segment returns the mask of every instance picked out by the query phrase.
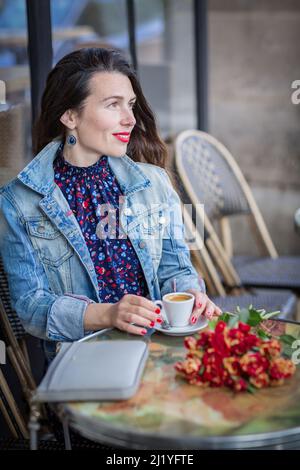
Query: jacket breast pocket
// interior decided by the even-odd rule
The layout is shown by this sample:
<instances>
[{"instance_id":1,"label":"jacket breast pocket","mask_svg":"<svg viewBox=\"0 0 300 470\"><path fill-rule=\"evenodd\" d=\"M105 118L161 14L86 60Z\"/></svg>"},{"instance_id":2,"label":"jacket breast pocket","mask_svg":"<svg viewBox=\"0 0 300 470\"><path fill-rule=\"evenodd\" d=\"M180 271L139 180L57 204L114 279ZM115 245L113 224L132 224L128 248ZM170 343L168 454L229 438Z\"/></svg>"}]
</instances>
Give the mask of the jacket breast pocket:
<instances>
[{"instance_id":1,"label":"jacket breast pocket","mask_svg":"<svg viewBox=\"0 0 300 470\"><path fill-rule=\"evenodd\" d=\"M37 218L32 218L26 221L27 229L34 248L36 251L43 265L50 289L57 295L62 295L67 292L72 292L71 258L74 252L72 248L62 234L52 225L50 221L42 217Z\"/></svg>"},{"instance_id":2,"label":"jacket breast pocket","mask_svg":"<svg viewBox=\"0 0 300 470\"><path fill-rule=\"evenodd\" d=\"M57 268L70 258L74 251L65 238L50 221L44 218L35 218L33 219L27 220L26 225L31 240L34 247L37 251L41 259L44 263Z\"/></svg>"}]
</instances>

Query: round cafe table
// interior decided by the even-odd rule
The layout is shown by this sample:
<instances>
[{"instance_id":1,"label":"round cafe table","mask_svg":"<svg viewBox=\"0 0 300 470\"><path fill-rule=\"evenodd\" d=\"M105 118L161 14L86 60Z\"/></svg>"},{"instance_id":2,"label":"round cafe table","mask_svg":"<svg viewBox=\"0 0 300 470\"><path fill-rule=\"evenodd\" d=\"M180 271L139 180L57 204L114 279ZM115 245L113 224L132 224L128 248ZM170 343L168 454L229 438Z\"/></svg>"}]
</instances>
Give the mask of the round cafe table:
<instances>
[{"instance_id":1,"label":"round cafe table","mask_svg":"<svg viewBox=\"0 0 300 470\"><path fill-rule=\"evenodd\" d=\"M290 449L300 449L300 366L294 375L283 386L258 390L252 394L247 392L237 393L225 388L201 388L190 385L176 375L174 364L185 356L186 350L183 345L183 337L171 337L156 332L148 338L150 353L140 386L135 396L125 401L60 403L58 412L68 418L69 426L82 435L97 442L128 449ZM266 325L274 336L285 334L300 338L300 324L293 322L268 320ZM126 339L136 340L141 338L114 330L107 330L89 338L90 341Z\"/></svg>"}]
</instances>

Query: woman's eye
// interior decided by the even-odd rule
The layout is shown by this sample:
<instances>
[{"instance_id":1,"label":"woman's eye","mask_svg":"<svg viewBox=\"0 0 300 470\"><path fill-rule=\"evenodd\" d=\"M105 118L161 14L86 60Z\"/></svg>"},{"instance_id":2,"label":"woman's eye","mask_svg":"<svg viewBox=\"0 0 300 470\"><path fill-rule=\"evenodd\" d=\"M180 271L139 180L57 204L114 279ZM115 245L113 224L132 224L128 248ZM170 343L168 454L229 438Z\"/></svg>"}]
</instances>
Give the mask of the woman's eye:
<instances>
[{"instance_id":1,"label":"woman's eye","mask_svg":"<svg viewBox=\"0 0 300 470\"><path fill-rule=\"evenodd\" d=\"M110 107L116 107L118 104L118 102L114 102L112 103L111 103L107 106Z\"/></svg>"}]
</instances>

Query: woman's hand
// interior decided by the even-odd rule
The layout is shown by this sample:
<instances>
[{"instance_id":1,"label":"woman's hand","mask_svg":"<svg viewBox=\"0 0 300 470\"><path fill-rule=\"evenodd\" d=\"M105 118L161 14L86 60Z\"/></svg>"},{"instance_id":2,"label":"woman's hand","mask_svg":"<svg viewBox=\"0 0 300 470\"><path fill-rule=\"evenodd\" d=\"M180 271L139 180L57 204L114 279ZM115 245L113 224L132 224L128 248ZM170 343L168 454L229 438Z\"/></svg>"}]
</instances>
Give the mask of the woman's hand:
<instances>
[{"instance_id":1,"label":"woman's hand","mask_svg":"<svg viewBox=\"0 0 300 470\"><path fill-rule=\"evenodd\" d=\"M107 312L112 326L124 331L134 334L143 335L148 331L144 328L153 328L156 322L161 323L163 319L159 315L161 309L151 301L143 297L129 294L127 294L118 302L114 304L111 304Z\"/></svg>"},{"instance_id":2,"label":"woman's hand","mask_svg":"<svg viewBox=\"0 0 300 470\"><path fill-rule=\"evenodd\" d=\"M192 293L195 297L194 307L190 319L190 324L195 324L198 320L201 314L202 315L209 320L214 316L220 316L222 313L221 309L214 304L208 297L205 293L198 291L195 289L190 289L186 291Z\"/></svg>"}]
</instances>

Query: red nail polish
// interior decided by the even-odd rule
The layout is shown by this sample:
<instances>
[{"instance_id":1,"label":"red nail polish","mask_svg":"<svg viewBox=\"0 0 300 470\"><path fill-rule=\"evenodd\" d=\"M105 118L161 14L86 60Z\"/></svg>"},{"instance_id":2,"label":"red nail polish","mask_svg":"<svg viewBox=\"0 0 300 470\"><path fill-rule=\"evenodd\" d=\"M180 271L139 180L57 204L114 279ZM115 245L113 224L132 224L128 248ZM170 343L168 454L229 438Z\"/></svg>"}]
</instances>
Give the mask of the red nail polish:
<instances>
[{"instance_id":1,"label":"red nail polish","mask_svg":"<svg viewBox=\"0 0 300 470\"><path fill-rule=\"evenodd\" d=\"M142 330L141 333L143 335L145 335L147 332L147 330Z\"/></svg>"},{"instance_id":2,"label":"red nail polish","mask_svg":"<svg viewBox=\"0 0 300 470\"><path fill-rule=\"evenodd\" d=\"M198 303L197 307L200 308L202 307L202 303Z\"/></svg>"},{"instance_id":3,"label":"red nail polish","mask_svg":"<svg viewBox=\"0 0 300 470\"><path fill-rule=\"evenodd\" d=\"M150 324L150 327L153 327L155 323L153 320Z\"/></svg>"},{"instance_id":4,"label":"red nail polish","mask_svg":"<svg viewBox=\"0 0 300 470\"><path fill-rule=\"evenodd\" d=\"M193 316L191 320L191 322L193 325L196 321L196 317Z\"/></svg>"},{"instance_id":5,"label":"red nail polish","mask_svg":"<svg viewBox=\"0 0 300 470\"><path fill-rule=\"evenodd\" d=\"M159 323L162 323L162 321L159 317L156 321Z\"/></svg>"},{"instance_id":6,"label":"red nail polish","mask_svg":"<svg viewBox=\"0 0 300 470\"><path fill-rule=\"evenodd\" d=\"M160 313L160 309L158 307L155 311L156 314L159 314Z\"/></svg>"}]
</instances>

